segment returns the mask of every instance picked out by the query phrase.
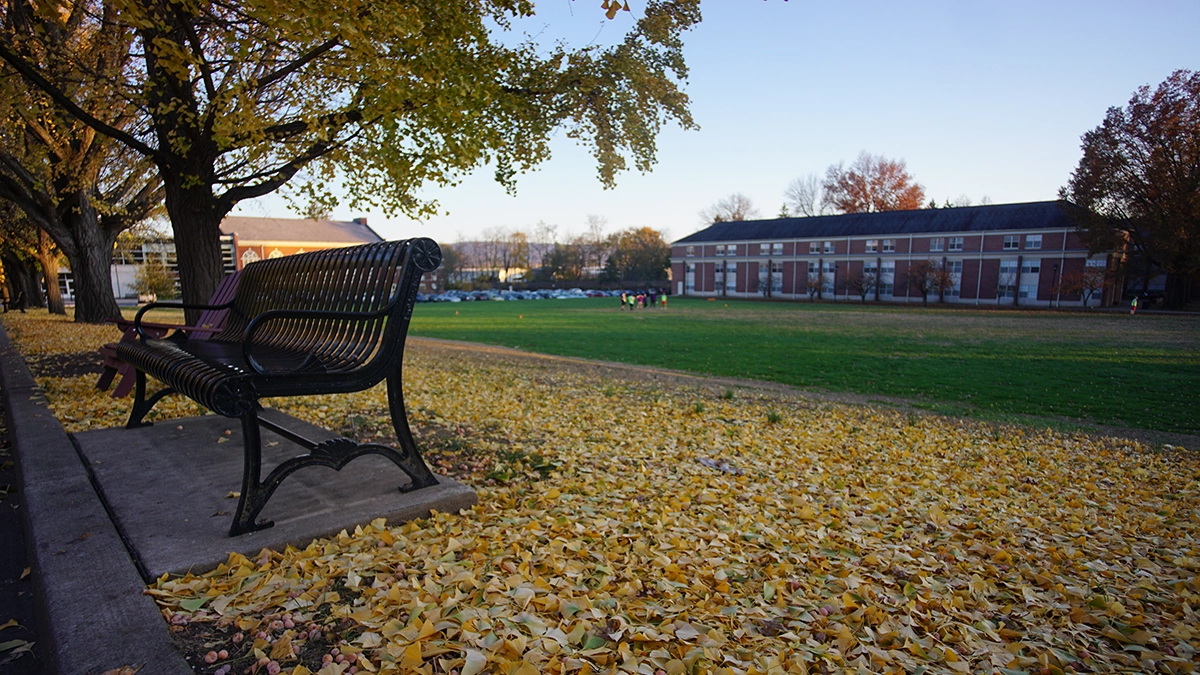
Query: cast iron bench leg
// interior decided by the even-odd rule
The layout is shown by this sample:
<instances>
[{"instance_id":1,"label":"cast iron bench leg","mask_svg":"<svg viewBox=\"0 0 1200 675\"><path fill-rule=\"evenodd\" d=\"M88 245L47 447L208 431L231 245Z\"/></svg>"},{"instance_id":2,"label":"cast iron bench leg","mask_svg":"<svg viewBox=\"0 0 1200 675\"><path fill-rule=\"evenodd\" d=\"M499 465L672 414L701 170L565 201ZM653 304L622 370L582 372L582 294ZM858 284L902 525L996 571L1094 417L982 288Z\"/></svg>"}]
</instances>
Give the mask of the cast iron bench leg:
<instances>
[{"instance_id":1,"label":"cast iron bench leg","mask_svg":"<svg viewBox=\"0 0 1200 675\"><path fill-rule=\"evenodd\" d=\"M151 426L153 424L142 421L146 414L164 397L176 391L168 386L156 392L147 400L146 395L146 375L142 370L136 370L135 396L129 419L125 428L130 429Z\"/></svg>"},{"instance_id":2,"label":"cast iron bench leg","mask_svg":"<svg viewBox=\"0 0 1200 675\"><path fill-rule=\"evenodd\" d=\"M260 483L262 462L261 455L261 437L256 405L250 412L241 417L244 446L244 462L242 487L238 503L229 532L230 537L272 527L274 522L267 520L256 524L255 520L282 479L282 475L272 485L269 479L267 485Z\"/></svg>"},{"instance_id":3,"label":"cast iron bench leg","mask_svg":"<svg viewBox=\"0 0 1200 675\"><path fill-rule=\"evenodd\" d=\"M408 491L438 484L436 479L420 455L408 424L402 389L400 368L396 366L387 376L387 388L389 404L389 410L397 437L400 451L398 464L412 479L411 484L403 490Z\"/></svg>"}]
</instances>

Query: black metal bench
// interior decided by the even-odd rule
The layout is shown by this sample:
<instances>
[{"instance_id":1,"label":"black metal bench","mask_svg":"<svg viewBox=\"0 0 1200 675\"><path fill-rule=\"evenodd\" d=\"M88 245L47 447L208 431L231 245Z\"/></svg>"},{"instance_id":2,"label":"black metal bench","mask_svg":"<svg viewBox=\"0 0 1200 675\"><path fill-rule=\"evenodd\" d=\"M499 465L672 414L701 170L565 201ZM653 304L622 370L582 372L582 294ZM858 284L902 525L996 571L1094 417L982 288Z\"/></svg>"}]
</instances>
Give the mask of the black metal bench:
<instances>
[{"instance_id":1,"label":"black metal bench","mask_svg":"<svg viewBox=\"0 0 1200 675\"><path fill-rule=\"evenodd\" d=\"M190 306L177 303L153 303L141 309L134 321L140 339L116 344L116 356L136 369L135 400L126 428L145 426L144 417L163 396L180 392L220 415L241 419L245 450L242 491L229 533L233 536L272 526L270 521L256 522L256 518L282 480L300 468L318 464L338 470L358 456L376 453L392 461L412 479L404 491L430 486L437 482L421 457L408 427L401 382L404 343L422 273L434 271L441 262L441 251L432 239L421 238L307 253L255 262L244 267L232 301L221 306ZM317 443L259 416L260 398L352 392L368 389L386 378L390 412L400 449L339 438ZM142 316L151 308L164 306L205 309L230 309L223 330L205 340L155 339L141 327ZM282 462L262 481L261 425L306 448L310 452ZM164 383L166 387L146 397L147 374Z\"/></svg>"}]
</instances>

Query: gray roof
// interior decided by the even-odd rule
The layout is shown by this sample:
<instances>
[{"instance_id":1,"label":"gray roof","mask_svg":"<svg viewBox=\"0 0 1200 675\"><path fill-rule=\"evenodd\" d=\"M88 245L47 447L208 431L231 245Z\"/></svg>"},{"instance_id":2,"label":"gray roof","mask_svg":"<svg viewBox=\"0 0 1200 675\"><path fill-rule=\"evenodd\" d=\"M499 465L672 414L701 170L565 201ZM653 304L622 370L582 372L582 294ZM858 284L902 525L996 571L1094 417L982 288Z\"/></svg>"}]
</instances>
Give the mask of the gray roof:
<instances>
[{"instance_id":1,"label":"gray roof","mask_svg":"<svg viewBox=\"0 0 1200 675\"><path fill-rule=\"evenodd\" d=\"M897 235L1041 229L1074 230L1076 226L1068 211L1079 208L1062 200L1053 201L870 213L764 220L721 222L675 242L681 244L716 242L854 237L874 235Z\"/></svg>"},{"instance_id":2,"label":"gray roof","mask_svg":"<svg viewBox=\"0 0 1200 675\"><path fill-rule=\"evenodd\" d=\"M302 218L270 218L230 216L224 218L220 226L222 234L229 235L236 234L240 240L265 241L325 242L351 244L380 242L384 239L363 222L345 221L317 220Z\"/></svg>"}]
</instances>

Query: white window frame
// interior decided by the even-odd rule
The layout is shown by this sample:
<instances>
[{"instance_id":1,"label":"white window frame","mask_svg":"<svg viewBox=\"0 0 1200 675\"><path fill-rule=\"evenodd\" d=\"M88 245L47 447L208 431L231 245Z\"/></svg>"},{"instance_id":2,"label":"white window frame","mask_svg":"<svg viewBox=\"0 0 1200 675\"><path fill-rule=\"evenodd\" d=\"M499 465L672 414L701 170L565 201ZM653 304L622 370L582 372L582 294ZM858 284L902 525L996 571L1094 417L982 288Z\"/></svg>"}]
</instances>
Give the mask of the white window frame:
<instances>
[{"instance_id":1,"label":"white window frame","mask_svg":"<svg viewBox=\"0 0 1200 675\"><path fill-rule=\"evenodd\" d=\"M1040 259L1027 259L1023 261L1020 269L1022 274L1040 274Z\"/></svg>"},{"instance_id":2,"label":"white window frame","mask_svg":"<svg viewBox=\"0 0 1200 675\"><path fill-rule=\"evenodd\" d=\"M821 246L820 242L814 241L809 243L809 254L820 254L821 250Z\"/></svg>"},{"instance_id":3,"label":"white window frame","mask_svg":"<svg viewBox=\"0 0 1200 675\"><path fill-rule=\"evenodd\" d=\"M823 248L824 253L831 254L835 253L835 245L833 241L825 241Z\"/></svg>"},{"instance_id":4,"label":"white window frame","mask_svg":"<svg viewBox=\"0 0 1200 675\"><path fill-rule=\"evenodd\" d=\"M715 254L717 256L725 256L725 245L719 245L716 245Z\"/></svg>"},{"instance_id":5,"label":"white window frame","mask_svg":"<svg viewBox=\"0 0 1200 675\"><path fill-rule=\"evenodd\" d=\"M772 255L783 255L783 243L772 243Z\"/></svg>"},{"instance_id":6,"label":"white window frame","mask_svg":"<svg viewBox=\"0 0 1200 675\"><path fill-rule=\"evenodd\" d=\"M1029 250L1040 250L1042 247L1042 234L1030 234L1025 236L1025 248Z\"/></svg>"},{"instance_id":7,"label":"white window frame","mask_svg":"<svg viewBox=\"0 0 1200 675\"><path fill-rule=\"evenodd\" d=\"M1003 250L1019 250L1020 246L1020 235L1004 235Z\"/></svg>"},{"instance_id":8,"label":"white window frame","mask_svg":"<svg viewBox=\"0 0 1200 675\"><path fill-rule=\"evenodd\" d=\"M949 237L949 242L948 251L963 251L963 237Z\"/></svg>"},{"instance_id":9,"label":"white window frame","mask_svg":"<svg viewBox=\"0 0 1200 675\"><path fill-rule=\"evenodd\" d=\"M942 252L944 249L944 242L943 238L940 237L936 238L930 238L930 252Z\"/></svg>"},{"instance_id":10,"label":"white window frame","mask_svg":"<svg viewBox=\"0 0 1200 675\"><path fill-rule=\"evenodd\" d=\"M695 257L695 246L687 246L685 250L685 257Z\"/></svg>"},{"instance_id":11,"label":"white window frame","mask_svg":"<svg viewBox=\"0 0 1200 675\"><path fill-rule=\"evenodd\" d=\"M883 252L895 252L895 239L883 239Z\"/></svg>"},{"instance_id":12,"label":"white window frame","mask_svg":"<svg viewBox=\"0 0 1200 675\"><path fill-rule=\"evenodd\" d=\"M877 283L878 291L881 296L887 295L890 296L894 294L895 261L883 261L881 264Z\"/></svg>"},{"instance_id":13,"label":"white window frame","mask_svg":"<svg viewBox=\"0 0 1200 675\"><path fill-rule=\"evenodd\" d=\"M770 254L770 244L765 243L760 244L759 255L765 256Z\"/></svg>"},{"instance_id":14,"label":"white window frame","mask_svg":"<svg viewBox=\"0 0 1200 675\"><path fill-rule=\"evenodd\" d=\"M878 240L872 239L874 240L866 240L865 247L865 251L868 253L873 253L878 252Z\"/></svg>"}]
</instances>

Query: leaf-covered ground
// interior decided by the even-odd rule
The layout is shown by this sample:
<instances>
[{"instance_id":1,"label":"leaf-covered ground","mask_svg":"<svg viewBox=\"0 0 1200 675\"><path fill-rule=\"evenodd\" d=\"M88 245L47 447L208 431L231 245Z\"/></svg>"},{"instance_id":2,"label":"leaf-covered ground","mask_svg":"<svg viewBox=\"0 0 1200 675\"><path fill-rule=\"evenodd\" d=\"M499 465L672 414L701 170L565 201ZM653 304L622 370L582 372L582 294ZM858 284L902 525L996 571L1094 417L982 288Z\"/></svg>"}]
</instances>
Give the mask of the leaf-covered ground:
<instances>
[{"instance_id":1,"label":"leaf-covered ground","mask_svg":"<svg viewBox=\"0 0 1200 675\"><path fill-rule=\"evenodd\" d=\"M207 575L161 579L149 590L203 673L675 673L927 672L931 673L1192 672L1200 658L1200 548L1197 544L1200 465L1193 450L964 422L747 390L733 391L531 358L413 345L406 356L406 392L411 416L436 463L479 488L479 507L402 525L377 522L297 550L237 556ZM291 414L367 435L383 432L384 393L379 389L357 395L279 402ZM122 413L91 387L92 377L39 379L68 430L119 424ZM36 368L49 355L112 339L108 332L31 317L4 321ZM194 414L184 405L166 409L167 414Z\"/></svg>"}]
</instances>

